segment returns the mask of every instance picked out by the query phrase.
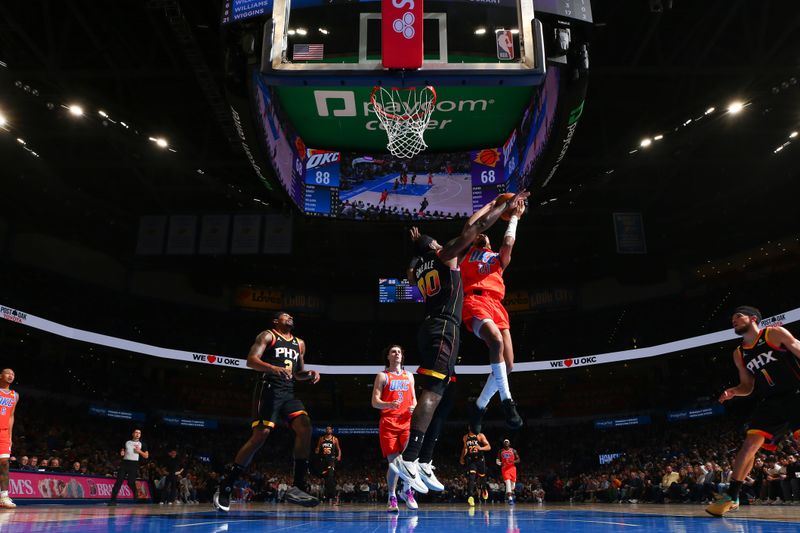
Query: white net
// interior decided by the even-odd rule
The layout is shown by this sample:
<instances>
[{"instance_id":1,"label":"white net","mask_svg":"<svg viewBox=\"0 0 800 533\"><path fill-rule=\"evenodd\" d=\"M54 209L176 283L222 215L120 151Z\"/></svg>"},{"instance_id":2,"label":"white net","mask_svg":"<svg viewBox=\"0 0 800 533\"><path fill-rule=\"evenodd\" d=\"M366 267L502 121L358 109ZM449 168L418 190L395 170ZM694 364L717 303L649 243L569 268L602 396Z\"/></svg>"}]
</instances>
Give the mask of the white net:
<instances>
[{"instance_id":1,"label":"white net","mask_svg":"<svg viewBox=\"0 0 800 533\"><path fill-rule=\"evenodd\" d=\"M427 86L420 89L414 88L393 88L387 89L377 85L373 90L371 97L372 104L381 124L387 133L388 141L387 148L392 155L401 158L411 158L427 148L424 138L424 134L435 106L436 100L436 93L433 87Z\"/></svg>"}]
</instances>

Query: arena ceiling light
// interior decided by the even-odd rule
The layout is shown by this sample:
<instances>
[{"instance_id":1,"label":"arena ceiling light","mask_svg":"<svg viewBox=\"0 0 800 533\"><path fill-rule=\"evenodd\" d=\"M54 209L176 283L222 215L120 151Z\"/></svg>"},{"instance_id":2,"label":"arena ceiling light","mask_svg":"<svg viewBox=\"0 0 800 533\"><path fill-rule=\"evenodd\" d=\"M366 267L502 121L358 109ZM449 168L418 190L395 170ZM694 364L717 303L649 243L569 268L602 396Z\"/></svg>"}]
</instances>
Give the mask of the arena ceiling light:
<instances>
[{"instance_id":1,"label":"arena ceiling light","mask_svg":"<svg viewBox=\"0 0 800 533\"><path fill-rule=\"evenodd\" d=\"M486 34L487 31L486 28L480 27L481 28L477 28L474 33L477 35L482 35Z\"/></svg>"},{"instance_id":2,"label":"arena ceiling light","mask_svg":"<svg viewBox=\"0 0 800 533\"><path fill-rule=\"evenodd\" d=\"M1 113L0 114L0 127L2 127L6 126L7 122L7 120L5 116Z\"/></svg>"},{"instance_id":3,"label":"arena ceiling light","mask_svg":"<svg viewBox=\"0 0 800 533\"><path fill-rule=\"evenodd\" d=\"M72 104L68 106L69 113L76 117L79 117L83 116L84 112L83 108L79 105L75 104Z\"/></svg>"},{"instance_id":4,"label":"arena ceiling light","mask_svg":"<svg viewBox=\"0 0 800 533\"><path fill-rule=\"evenodd\" d=\"M648 138L644 138L640 143L640 146L644 148L649 147L652 143L652 139Z\"/></svg>"},{"instance_id":5,"label":"arena ceiling light","mask_svg":"<svg viewBox=\"0 0 800 533\"><path fill-rule=\"evenodd\" d=\"M661 134L657 135L652 138L657 141L663 139L663 135Z\"/></svg>"},{"instance_id":6,"label":"arena ceiling light","mask_svg":"<svg viewBox=\"0 0 800 533\"><path fill-rule=\"evenodd\" d=\"M740 101L735 101L730 103L727 109L730 114L738 114L743 109L744 105L744 103Z\"/></svg>"},{"instance_id":7,"label":"arena ceiling light","mask_svg":"<svg viewBox=\"0 0 800 533\"><path fill-rule=\"evenodd\" d=\"M712 106L707 109L704 114L707 115L708 115L714 112L715 111L715 107Z\"/></svg>"},{"instance_id":8,"label":"arena ceiling light","mask_svg":"<svg viewBox=\"0 0 800 533\"><path fill-rule=\"evenodd\" d=\"M318 31L323 34L326 35L328 35L330 33L329 30L322 28L318 28Z\"/></svg>"},{"instance_id":9,"label":"arena ceiling light","mask_svg":"<svg viewBox=\"0 0 800 533\"><path fill-rule=\"evenodd\" d=\"M794 138L798 136L798 132L796 131L794 131L790 133L789 138ZM1 115L0 115L1 118L3 116Z\"/></svg>"},{"instance_id":10,"label":"arena ceiling light","mask_svg":"<svg viewBox=\"0 0 800 533\"><path fill-rule=\"evenodd\" d=\"M108 118L108 114L104 111L103 110L99 110L98 113L101 117L106 118Z\"/></svg>"},{"instance_id":11,"label":"arena ceiling light","mask_svg":"<svg viewBox=\"0 0 800 533\"><path fill-rule=\"evenodd\" d=\"M159 137L160 138L149 137L149 140L153 142L158 146L161 148L167 148L169 145L166 139Z\"/></svg>"},{"instance_id":12,"label":"arena ceiling light","mask_svg":"<svg viewBox=\"0 0 800 533\"><path fill-rule=\"evenodd\" d=\"M25 144L26 146L26 142L25 140L21 138L17 138L17 142L24 146Z\"/></svg>"},{"instance_id":13,"label":"arena ceiling light","mask_svg":"<svg viewBox=\"0 0 800 533\"><path fill-rule=\"evenodd\" d=\"M297 28L296 33L297 31L297 34L304 36L308 33L306 29L302 28Z\"/></svg>"}]
</instances>

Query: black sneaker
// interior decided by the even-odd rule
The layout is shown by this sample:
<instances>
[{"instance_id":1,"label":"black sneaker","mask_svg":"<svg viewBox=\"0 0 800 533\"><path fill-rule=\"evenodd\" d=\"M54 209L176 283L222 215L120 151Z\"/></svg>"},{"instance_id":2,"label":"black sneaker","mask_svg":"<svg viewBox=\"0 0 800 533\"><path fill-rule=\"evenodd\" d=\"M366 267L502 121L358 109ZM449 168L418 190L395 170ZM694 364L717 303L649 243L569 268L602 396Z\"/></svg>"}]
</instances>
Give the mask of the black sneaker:
<instances>
[{"instance_id":1,"label":"black sneaker","mask_svg":"<svg viewBox=\"0 0 800 533\"><path fill-rule=\"evenodd\" d=\"M213 506L217 509L223 511L228 512L230 508L230 489L226 487L218 487L218 488L213 497Z\"/></svg>"},{"instance_id":2,"label":"black sneaker","mask_svg":"<svg viewBox=\"0 0 800 533\"><path fill-rule=\"evenodd\" d=\"M107 506L116 506L117 504L115 500L112 500L107 503Z\"/></svg>"},{"instance_id":3,"label":"black sneaker","mask_svg":"<svg viewBox=\"0 0 800 533\"><path fill-rule=\"evenodd\" d=\"M504 413L507 427L510 429L518 429L522 427L523 421L516 409L516 405L512 399L502 400L502 406Z\"/></svg>"},{"instance_id":4,"label":"black sneaker","mask_svg":"<svg viewBox=\"0 0 800 533\"><path fill-rule=\"evenodd\" d=\"M473 398L468 399L469 404L469 424L472 431L476 434L481 433L482 427L482 419L487 409L480 409L477 405L477 399Z\"/></svg>"},{"instance_id":5,"label":"black sneaker","mask_svg":"<svg viewBox=\"0 0 800 533\"><path fill-rule=\"evenodd\" d=\"M314 497L294 486L291 486L285 493L285 499L287 502L307 507L315 507L320 503L319 499Z\"/></svg>"}]
</instances>

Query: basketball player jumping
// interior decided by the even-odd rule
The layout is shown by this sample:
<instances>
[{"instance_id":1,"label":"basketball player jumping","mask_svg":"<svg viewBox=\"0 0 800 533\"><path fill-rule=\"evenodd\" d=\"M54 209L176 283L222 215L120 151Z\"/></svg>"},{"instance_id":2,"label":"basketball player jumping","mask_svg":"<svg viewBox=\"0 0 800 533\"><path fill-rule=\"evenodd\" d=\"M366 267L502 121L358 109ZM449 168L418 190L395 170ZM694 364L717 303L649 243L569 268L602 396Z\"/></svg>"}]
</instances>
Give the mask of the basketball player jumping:
<instances>
[{"instance_id":1,"label":"basketball player jumping","mask_svg":"<svg viewBox=\"0 0 800 533\"><path fill-rule=\"evenodd\" d=\"M333 435L333 427L327 426L325 430L325 434L319 438L315 452L320 458L322 470L322 474L325 480L325 497L336 505L338 505L338 496L336 493L336 478L335 473L336 467L336 463L341 462L342 456L342 451L341 446L337 437Z\"/></svg>"},{"instance_id":2,"label":"basketball player jumping","mask_svg":"<svg viewBox=\"0 0 800 533\"><path fill-rule=\"evenodd\" d=\"M484 484L487 469L483 452L490 451L492 447L483 433L476 434L471 430L469 430L462 438L463 444L461 455L459 463L466 467L468 474L468 498L467 502L470 507L475 507L476 486L476 480L480 481L478 489L484 497L484 500L488 498Z\"/></svg>"},{"instance_id":3,"label":"basketball player jumping","mask_svg":"<svg viewBox=\"0 0 800 533\"><path fill-rule=\"evenodd\" d=\"M460 235L448 242L443 246L430 236L422 235L416 227L410 231L418 255L413 259L408 272L409 281L417 285L425 300L425 318L418 331L418 340L421 358L418 371L422 391L418 400L418 405L412 416L409 442L402 453L389 466L416 490L423 493L433 490L443 490L443 486L434 475L430 458L450 402L442 400L455 373L455 365L458 355L461 314L464 295L459 265L468 247L477 236L493 225L503 212L510 208L517 208L530 194L523 191L507 201L494 200L482 208L481 216L471 218L465 225ZM431 434L425 433L430 429L434 430Z\"/></svg>"},{"instance_id":4,"label":"basketball player jumping","mask_svg":"<svg viewBox=\"0 0 800 533\"><path fill-rule=\"evenodd\" d=\"M792 432L795 439L800 439L800 364L800 343L792 334L782 327L767 327L760 329L761 314L758 309L748 306L740 306L733 311L732 324L735 332L742 337L742 343L733 351L733 359L739 375L739 384L724 391L718 400L722 403L737 396L747 396L754 393L758 398L744 442L735 459L729 487L726 494L720 495L705 509L709 514L719 517L738 507L740 490L744 479L752 470L755 456L761 447L770 452L776 450L776 444L787 432Z\"/></svg>"},{"instance_id":5,"label":"basketball player jumping","mask_svg":"<svg viewBox=\"0 0 800 533\"><path fill-rule=\"evenodd\" d=\"M10 388L15 379L15 372L9 368L4 368L0 374L0 508L15 508L16 505L9 496L9 462L11 450L15 410L20 398L19 394Z\"/></svg>"},{"instance_id":6,"label":"basketball player jumping","mask_svg":"<svg viewBox=\"0 0 800 533\"><path fill-rule=\"evenodd\" d=\"M516 465L520 462L520 458L516 450L511 447L509 439L503 440L503 448L498 453L497 463L501 468L501 475L506 487L506 491L507 501L510 506L515 504L514 493L517 477Z\"/></svg>"},{"instance_id":7,"label":"basketball player jumping","mask_svg":"<svg viewBox=\"0 0 800 533\"><path fill-rule=\"evenodd\" d=\"M246 365L262 374L255 388L252 415L252 433L250 439L242 446L222 480L213 498L214 507L223 511L229 511L231 494L234 484L251 462L255 454L263 445L276 423L285 420L295 433L294 456L294 484L286 491L285 498L288 502L310 507L318 505L320 501L305 491L311 440L311 421L302 402L294 397L294 381L310 381L316 385L320 378L318 371L303 369L306 343L292 334L294 324L293 317L285 312L278 312L274 317L272 329L261 332L250 349Z\"/></svg>"},{"instance_id":8,"label":"basketball player jumping","mask_svg":"<svg viewBox=\"0 0 800 533\"><path fill-rule=\"evenodd\" d=\"M404 354L401 345L392 345L383 350L385 370L375 376L372 394L372 407L380 410L379 437L381 449L384 457L391 463L404 449L409 437L412 415L417 403L413 375L402 368ZM388 498L388 512L399 512L396 493L398 476L390 467L387 472ZM405 502L408 508L413 510L419 508L409 484L405 483L400 496Z\"/></svg>"},{"instance_id":9,"label":"basketball player jumping","mask_svg":"<svg viewBox=\"0 0 800 533\"><path fill-rule=\"evenodd\" d=\"M490 361L492 373L488 376L485 386L474 404L470 404L470 426L475 433L481 433L483 415L492 397L499 391L507 426L511 429L518 429L523 423L512 398L507 375L513 369L514 355L508 314L502 303L505 293L503 274L510 263L512 250L515 243L517 222L525 210L525 205L520 203L510 218L499 252L493 252L488 235L479 234L460 265L464 287L463 322L466 328L484 341L489 349Z\"/></svg>"}]
</instances>

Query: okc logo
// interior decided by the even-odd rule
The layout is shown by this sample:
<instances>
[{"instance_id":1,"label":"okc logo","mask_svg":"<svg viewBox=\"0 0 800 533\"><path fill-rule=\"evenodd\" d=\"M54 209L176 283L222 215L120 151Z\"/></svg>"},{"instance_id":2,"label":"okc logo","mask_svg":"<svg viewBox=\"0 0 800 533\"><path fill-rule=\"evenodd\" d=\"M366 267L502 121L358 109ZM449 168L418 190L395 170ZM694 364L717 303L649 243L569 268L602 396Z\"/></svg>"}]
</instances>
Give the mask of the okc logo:
<instances>
[{"instance_id":1,"label":"okc logo","mask_svg":"<svg viewBox=\"0 0 800 533\"><path fill-rule=\"evenodd\" d=\"M415 17L413 13L407 12L400 18L393 20L393 27L394 31L403 35L403 37L409 40L413 38L415 34L415 31L413 25L415 21Z\"/></svg>"}]
</instances>

